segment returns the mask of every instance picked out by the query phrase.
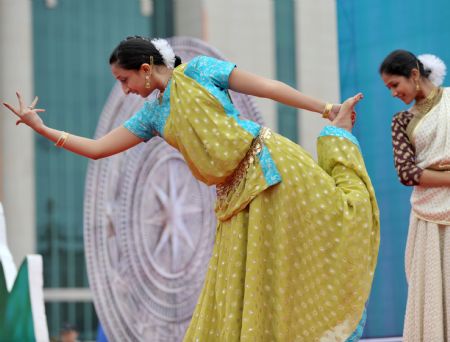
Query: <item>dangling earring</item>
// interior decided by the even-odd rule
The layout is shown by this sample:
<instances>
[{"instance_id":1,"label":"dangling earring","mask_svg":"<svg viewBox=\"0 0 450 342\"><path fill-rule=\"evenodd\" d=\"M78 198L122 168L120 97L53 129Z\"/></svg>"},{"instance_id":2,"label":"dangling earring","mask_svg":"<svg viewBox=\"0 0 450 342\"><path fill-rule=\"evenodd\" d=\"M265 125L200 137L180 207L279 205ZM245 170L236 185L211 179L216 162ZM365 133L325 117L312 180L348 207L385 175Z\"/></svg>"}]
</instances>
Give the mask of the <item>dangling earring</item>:
<instances>
[{"instance_id":1,"label":"dangling earring","mask_svg":"<svg viewBox=\"0 0 450 342\"><path fill-rule=\"evenodd\" d=\"M418 80L415 81L416 85L416 90L417 92L420 91L420 86ZM418 72L419 74L419 78L420 76L420 69L419 60L416 61L417 67Z\"/></svg>"},{"instance_id":2,"label":"dangling earring","mask_svg":"<svg viewBox=\"0 0 450 342\"><path fill-rule=\"evenodd\" d=\"M151 72L149 76L148 73L145 77L145 88L148 89L151 87L151 79L150 81ZM150 65L152 68L153 71L153 56L150 56Z\"/></svg>"}]
</instances>

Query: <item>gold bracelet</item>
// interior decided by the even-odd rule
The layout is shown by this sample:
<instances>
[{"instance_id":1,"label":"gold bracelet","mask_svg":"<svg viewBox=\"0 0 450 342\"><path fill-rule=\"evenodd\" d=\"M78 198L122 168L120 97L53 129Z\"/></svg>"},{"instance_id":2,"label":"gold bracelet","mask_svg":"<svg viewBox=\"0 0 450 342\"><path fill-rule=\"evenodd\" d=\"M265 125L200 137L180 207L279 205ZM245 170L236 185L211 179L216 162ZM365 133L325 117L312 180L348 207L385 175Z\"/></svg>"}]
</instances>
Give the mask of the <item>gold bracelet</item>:
<instances>
[{"instance_id":1,"label":"gold bracelet","mask_svg":"<svg viewBox=\"0 0 450 342\"><path fill-rule=\"evenodd\" d=\"M65 143L67 139L69 134L66 132L62 132L62 133L58 139L55 144L56 147L62 147Z\"/></svg>"},{"instance_id":2,"label":"gold bracelet","mask_svg":"<svg viewBox=\"0 0 450 342\"><path fill-rule=\"evenodd\" d=\"M64 144L65 145L69 138L70 134L68 133L66 133L65 136L59 146L61 148L63 148Z\"/></svg>"},{"instance_id":3,"label":"gold bracelet","mask_svg":"<svg viewBox=\"0 0 450 342\"><path fill-rule=\"evenodd\" d=\"M60 142L63 137L63 136L65 132L62 132L62 133L57 140L54 145L58 147L59 147Z\"/></svg>"},{"instance_id":4,"label":"gold bracelet","mask_svg":"<svg viewBox=\"0 0 450 342\"><path fill-rule=\"evenodd\" d=\"M322 117L326 119L328 119L332 109L333 105L332 103L326 103L325 108L322 114Z\"/></svg>"}]
</instances>

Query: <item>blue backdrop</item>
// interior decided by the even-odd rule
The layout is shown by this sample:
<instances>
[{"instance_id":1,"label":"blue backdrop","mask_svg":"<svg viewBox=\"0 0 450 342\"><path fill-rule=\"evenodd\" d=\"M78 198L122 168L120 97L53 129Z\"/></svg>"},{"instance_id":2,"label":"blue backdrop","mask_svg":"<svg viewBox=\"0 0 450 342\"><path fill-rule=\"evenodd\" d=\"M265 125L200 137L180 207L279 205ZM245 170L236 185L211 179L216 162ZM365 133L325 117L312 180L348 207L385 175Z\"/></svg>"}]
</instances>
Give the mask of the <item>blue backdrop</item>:
<instances>
[{"instance_id":1,"label":"blue backdrop","mask_svg":"<svg viewBox=\"0 0 450 342\"><path fill-rule=\"evenodd\" d=\"M343 100L359 91L364 92L365 98L358 106L358 118L354 132L360 141L368 170L374 184L381 213L381 243L377 269L368 309L368 319L364 337L398 336L402 334L404 312L406 303L407 289L404 270L404 257L410 208L409 199L411 189L401 185L398 181L393 163L390 124L393 114L407 107L399 99L393 99L378 75L378 67L386 55L393 50L400 48L409 50L415 54L432 53L443 59L446 64L450 63L450 3L446 0L430 0L426 2L419 0L400 1L384 0L373 1L365 0L337 0L341 92Z\"/></svg>"}]
</instances>

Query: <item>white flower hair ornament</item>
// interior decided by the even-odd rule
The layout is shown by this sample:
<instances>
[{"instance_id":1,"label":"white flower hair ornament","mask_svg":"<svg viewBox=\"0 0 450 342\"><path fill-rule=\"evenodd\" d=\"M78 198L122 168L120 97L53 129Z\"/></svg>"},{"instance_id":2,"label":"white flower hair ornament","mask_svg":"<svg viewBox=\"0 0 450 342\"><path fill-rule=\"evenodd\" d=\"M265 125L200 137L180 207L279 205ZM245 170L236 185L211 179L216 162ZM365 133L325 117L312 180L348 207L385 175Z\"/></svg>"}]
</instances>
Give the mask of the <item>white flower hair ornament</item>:
<instances>
[{"instance_id":1,"label":"white flower hair ornament","mask_svg":"<svg viewBox=\"0 0 450 342\"><path fill-rule=\"evenodd\" d=\"M169 44L167 40L159 38L157 39L152 39L151 42L161 55L164 63L167 68L172 69L174 68L175 62L175 54L172 48Z\"/></svg>"},{"instance_id":2,"label":"white flower hair ornament","mask_svg":"<svg viewBox=\"0 0 450 342\"><path fill-rule=\"evenodd\" d=\"M434 55L430 54L423 54L418 56L418 59L423 63L424 69L430 71L428 78L435 86L441 86L443 82L446 75L446 65L441 59Z\"/></svg>"}]
</instances>

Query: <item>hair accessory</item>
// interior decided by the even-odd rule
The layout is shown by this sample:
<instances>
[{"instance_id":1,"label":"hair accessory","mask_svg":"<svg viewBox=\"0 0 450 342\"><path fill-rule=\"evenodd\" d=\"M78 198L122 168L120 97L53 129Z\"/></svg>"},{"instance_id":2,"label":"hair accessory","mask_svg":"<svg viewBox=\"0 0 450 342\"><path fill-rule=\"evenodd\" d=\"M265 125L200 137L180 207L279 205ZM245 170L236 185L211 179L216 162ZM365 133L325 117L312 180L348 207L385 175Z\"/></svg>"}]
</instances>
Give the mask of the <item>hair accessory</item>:
<instances>
[{"instance_id":1,"label":"hair accessory","mask_svg":"<svg viewBox=\"0 0 450 342\"><path fill-rule=\"evenodd\" d=\"M175 54L172 48L169 44L167 40L159 38L157 39L152 39L151 42L155 47L161 55L164 63L167 68L172 69L174 68L175 62Z\"/></svg>"},{"instance_id":2,"label":"hair accessory","mask_svg":"<svg viewBox=\"0 0 450 342\"><path fill-rule=\"evenodd\" d=\"M424 70L430 71L428 78L433 84L437 86L441 86L445 77L446 73L446 65L441 59L434 55L430 54L423 54L418 56L418 58L424 66Z\"/></svg>"}]
</instances>

